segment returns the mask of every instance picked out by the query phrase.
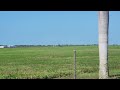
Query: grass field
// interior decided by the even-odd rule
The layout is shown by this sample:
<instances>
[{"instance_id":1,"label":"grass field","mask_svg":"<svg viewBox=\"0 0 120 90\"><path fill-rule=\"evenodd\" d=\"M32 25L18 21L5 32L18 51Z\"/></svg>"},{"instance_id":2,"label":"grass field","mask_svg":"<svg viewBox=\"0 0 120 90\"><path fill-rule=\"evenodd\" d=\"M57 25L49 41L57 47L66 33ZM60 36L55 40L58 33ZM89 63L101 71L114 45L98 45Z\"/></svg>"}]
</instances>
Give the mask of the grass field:
<instances>
[{"instance_id":1,"label":"grass field","mask_svg":"<svg viewBox=\"0 0 120 90\"><path fill-rule=\"evenodd\" d=\"M66 46L62 47L33 47L15 48L6 48L0 49L0 79L73 79L74 77L74 59L73 54L74 56L73 50L76 49L77 55L77 79L98 79L98 72L99 63L98 50L98 46ZM115 77L119 78L120 74L120 46L109 46L109 73L111 77Z\"/></svg>"}]
</instances>

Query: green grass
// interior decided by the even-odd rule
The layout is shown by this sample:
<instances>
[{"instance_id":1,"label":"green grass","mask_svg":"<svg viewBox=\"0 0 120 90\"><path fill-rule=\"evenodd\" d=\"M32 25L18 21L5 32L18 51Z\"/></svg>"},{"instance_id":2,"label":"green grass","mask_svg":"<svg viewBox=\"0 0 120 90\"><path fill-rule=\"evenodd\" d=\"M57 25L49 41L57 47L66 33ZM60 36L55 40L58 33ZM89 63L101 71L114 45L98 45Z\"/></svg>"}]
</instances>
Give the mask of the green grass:
<instances>
[{"instance_id":1,"label":"green grass","mask_svg":"<svg viewBox=\"0 0 120 90\"><path fill-rule=\"evenodd\" d=\"M77 55L77 78L80 79L98 79L98 69L99 65L98 48L97 46L66 46L62 47L34 47L16 48L8 48L0 49L0 79L57 79L73 79L74 77L74 63L73 50L76 49ZM109 46L109 73L111 77L117 76L119 79L120 73L120 46Z\"/></svg>"}]
</instances>

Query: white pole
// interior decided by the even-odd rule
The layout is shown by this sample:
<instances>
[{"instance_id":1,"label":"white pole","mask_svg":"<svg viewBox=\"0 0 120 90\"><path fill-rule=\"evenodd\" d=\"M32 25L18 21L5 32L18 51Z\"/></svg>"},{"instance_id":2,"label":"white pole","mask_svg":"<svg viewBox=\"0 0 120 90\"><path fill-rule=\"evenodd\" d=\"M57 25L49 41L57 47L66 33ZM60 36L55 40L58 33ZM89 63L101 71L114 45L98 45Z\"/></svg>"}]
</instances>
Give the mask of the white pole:
<instances>
[{"instance_id":1,"label":"white pole","mask_svg":"<svg viewBox=\"0 0 120 90\"><path fill-rule=\"evenodd\" d=\"M76 79L76 50L74 50L74 79Z\"/></svg>"},{"instance_id":2,"label":"white pole","mask_svg":"<svg viewBox=\"0 0 120 90\"><path fill-rule=\"evenodd\" d=\"M99 11L99 79L107 79L108 77L109 72L108 67L108 36L109 22L109 11Z\"/></svg>"}]
</instances>

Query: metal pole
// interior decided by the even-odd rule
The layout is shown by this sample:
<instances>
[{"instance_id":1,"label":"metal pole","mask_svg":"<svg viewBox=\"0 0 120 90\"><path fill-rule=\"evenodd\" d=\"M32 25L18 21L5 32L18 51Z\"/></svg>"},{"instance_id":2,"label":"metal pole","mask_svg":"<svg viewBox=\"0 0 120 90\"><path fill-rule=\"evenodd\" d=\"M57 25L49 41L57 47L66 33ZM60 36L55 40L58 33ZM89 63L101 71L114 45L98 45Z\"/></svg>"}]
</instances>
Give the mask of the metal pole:
<instances>
[{"instance_id":1,"label":"metal pole","mask_svg":"<svg viewBox=\"0 0 120 90\"><path fill-rule=\"evenodd\" d=\"M76 50L74 50L74 79L76 79Z\"/></svg>"}]
</instances>

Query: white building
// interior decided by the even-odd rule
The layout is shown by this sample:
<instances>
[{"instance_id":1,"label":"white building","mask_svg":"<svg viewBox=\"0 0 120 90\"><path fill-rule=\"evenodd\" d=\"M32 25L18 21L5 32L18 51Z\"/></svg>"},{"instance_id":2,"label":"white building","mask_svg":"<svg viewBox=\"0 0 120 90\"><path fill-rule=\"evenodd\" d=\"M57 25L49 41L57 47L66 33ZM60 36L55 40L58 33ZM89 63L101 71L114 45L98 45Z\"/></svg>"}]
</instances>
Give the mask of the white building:
<instances>
[{"instance_id":1,"label":"white building","mask_svg":"<svg viewBox=\"0 0 120 90\"><path fill-rule=\"evenodd\" d=\"M4 46L0 46L0 48L4 48Z\"/></svg>"}]
</instances>

